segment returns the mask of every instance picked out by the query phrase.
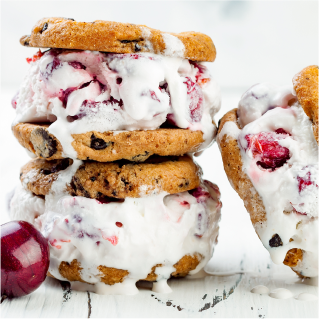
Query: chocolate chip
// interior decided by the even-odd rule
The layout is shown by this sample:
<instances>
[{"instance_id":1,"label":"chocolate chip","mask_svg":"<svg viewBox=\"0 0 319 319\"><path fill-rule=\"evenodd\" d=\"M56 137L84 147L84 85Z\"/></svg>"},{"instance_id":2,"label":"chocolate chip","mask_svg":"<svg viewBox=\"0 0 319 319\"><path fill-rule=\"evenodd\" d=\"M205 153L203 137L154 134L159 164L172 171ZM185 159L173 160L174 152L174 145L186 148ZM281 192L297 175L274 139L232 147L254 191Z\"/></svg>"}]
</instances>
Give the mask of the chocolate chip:
<instances>
[{"instance_id":1,"label":"chocolate chip","mask_svg":"<svg viewBox=\"0 0 319 319\"><path fill-rule=\"evenodd\" d=\"M125 43L124 44L133 42L135 40L120 40L121 43Z\"/></svg>"},{"instance_id":2,"label":"chocolate chip","mask_svg":"<svg viewBox=\"0 0 319 319\"><path fill-rule=\"evenodd\" d=\"M65 170L71 163L69 159L62 159L64 160L59 160L51 161L50 164L54 164L51 167L42 169L41 168L40 173L47 175L58 172L62 170Z\"/></svg>"},{"instance_id":3,"label":"chocolate chip","mask_svg":"<svg viewBox=\"0 0 319 319\"><path fill-rule=\"evenodd\" d=\"M113 190L112 193L113 196L117 196L117 194L118 194L116 190Z\"/></svg>"},{"instance_id":4,"label":"chocolate chip","mask_svg":"<svg viewBox=\"0 0 319 319\"><path fill-rule=\"evenodd\" d=\"M127 189L131 191L133 189L133 185L129 183L126 179L122 177L121 180L124 184L125 186L126 191Z\"/></svg>"},{"instance_id":5,"label":"chocolate chip","mask_svg":"<svg viewBox=\"0 0 319 319\"><path fill-rule=\"evenodd\" d=\"M141 46L139 44L135 43L135 52L137 52L141 51Z\"/></svg>"},{"instance_id":6,"label":"chocolate chip","mask_svg":"<svg viewBox=\"0 0 319 319\"><path fill-rule=\"evenodd\" d=\"M86 191L80 181L80 179L74 176L73 177L71 182L71 186L74 190L77 196L83 196L88 198L92 198L91 197L88 191Z\"/></svg>"},{"instance_id":7,"label":"chocolate chip","mask_svg":"<svg viewBox=\"0 0 319 319\"><path fill-rule=\"evenodd\" d=\"M90 179L93 183L96 179L96 177L91 177Z\"/></svg>"},{"instance_id":8,"label":"chocolate chip","mask_svg":"<svg viewBox=\"0 0 319 319\"><path fill-rule=\"evenodd\" d=\"M269 246L272 247L276 247L283 246L282 240L281 239L279 235L278 234L274 234L270 240L269 241Z\"/></svg>"},{"instance_id":9,"label":"chocolate chip","mask_svg":"<svg viewBox=\"0 0 319 319\"><path fill-rule=\"evenodd\" d=\"M189 186L189 182L190 181L186 180L184 182L178 185L180 188Z\"/></svg>"},{"instance_id":10,"label":"chocolate chip","mask_svg":"<svg viewBox=\"0 0 319 319\"><path fill-rule=\"evenodd\" d=\"M75 21L75 19L71 18L67 18L68 20Z\"/></svg>"},{"instance_id":11,"label":"chocolate chip","mask_svg":"<svg viewBox=\"0 0 319 319\"><path fill-rule=\"evenodd\" d=\"M24 44L24 46L29 46L29 42L27 41L25 41Z\"/></svg>"},{"instance_id":12,"label":"chocolate chip","mask_svg":"<svg viewBox=\"0 0 319 319\"><path fill-rule=\"evenodd\" d=\"M93 133L91 136L91 141L90 148L92 148L96 150L100 150L104 149L113 143L111 142L106 142L102 139L95 137L95 136Z\"/></svg>"},{"instance_id":13,"label":"chocolate chip","mask_svg":"<svg viewBox=\"0 0 319 319\"><path fill-rule=\"evenodd\" d=\"M38 155L43 158L48 158L54 155L57 151L57 141L52 137L49 134L44 128L40 127L32 131L30 138L31 143L32 143L37 155Z\"/></svg>"},{"instance_id":14,"label":"chocolate chip","mask_svg":"<svg viewBox=\"0 0 319 319\"><path fill-rule=\"evenodd\" d=\"M40 32L41 34L48 29L48 23L45 23L43 26L41 31Z\"/></svg>"},{"instance_id":15,"label":"chocolate chip","mask_svg":"<svg viewBox=\"0 0 319 319\"><path fill-rule=\"evenodd\" d=\"M132 157L132 160L135 161L141 162L142 161L146 160L149 156L149 151L148 153L146 150L144 154L139 154L135 156Z\"/></svg>"}]
</instances>

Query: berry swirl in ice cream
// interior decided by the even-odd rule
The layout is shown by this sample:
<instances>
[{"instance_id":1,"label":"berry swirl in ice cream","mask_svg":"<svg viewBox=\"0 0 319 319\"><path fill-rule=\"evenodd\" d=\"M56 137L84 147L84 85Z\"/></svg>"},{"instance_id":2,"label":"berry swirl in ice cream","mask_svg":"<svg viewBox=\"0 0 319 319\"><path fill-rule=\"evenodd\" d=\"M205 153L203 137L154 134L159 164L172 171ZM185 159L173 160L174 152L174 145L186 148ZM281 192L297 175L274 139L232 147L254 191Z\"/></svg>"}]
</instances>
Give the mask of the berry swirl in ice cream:
<instances>
[{"instance_id":1,"label":"berry swirl in ice cream","mask_svg":"<svg viewBox=\"0 0 319 319\"><path fill-rule=\"evenodd\" d=\"M213 140L217 130L213 122L214 114L220 109L220 96L219 89L216 83L211 77L206 67L200 62L196 63L183 58L171 57L149 53L120 54L89 51L51 49L43 53L38 52L33 58L29 59L30 69L12 104L17 113L14 123L29 122L33 123L46 122L52 123L48 129L49 133L56 137L62 145L64 157L76 158L77 154L72 145L73 138L71 134L79 134L93 131L98 132L106 132L111 131L115 134L122 131L153 130L163 127L172 127L203 132L203 143L197 150L207 147Z\"/></svg>"},{"instance_id":2,"label":"berry swirl in ice cream","mask_svg":"<svg viewBox=\"0 0 319 319\"><path fill-rule=\"evenodd\" d=\"M318 225L318 147L315 137L313 128L315 121L305 113L304 105L298 93L300 85L280 87L265 83L252 86L241 98L238 108L229 112L222 119L217 138L222 154L226 172L231 181L233 186L242 198L249 213L254 227L264 246L269 250L272 260L278 264L283 262L302 276L313 277L318 275L318 237L317 233ZM310 96L316 96L315 92L311 92ZM307 73L306 69L300 73ZM316 79L318 87L318 74Z\"/></svg>"}]
</instances>

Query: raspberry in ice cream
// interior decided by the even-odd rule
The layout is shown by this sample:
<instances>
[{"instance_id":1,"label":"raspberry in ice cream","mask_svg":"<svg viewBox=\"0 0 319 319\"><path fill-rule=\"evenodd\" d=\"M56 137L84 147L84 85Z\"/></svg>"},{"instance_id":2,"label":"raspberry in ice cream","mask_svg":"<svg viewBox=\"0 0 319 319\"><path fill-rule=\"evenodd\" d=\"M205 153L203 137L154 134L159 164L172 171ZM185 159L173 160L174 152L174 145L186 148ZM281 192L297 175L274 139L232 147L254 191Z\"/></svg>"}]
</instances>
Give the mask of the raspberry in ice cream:
<instances>
[{"instance_id":1,"label":"raspberry in ice cream","mask_svg":"<svg viewBox=\"0 0 319 319\"><path fill-rule=\"evenodd\" d=\"M225 170L233 186L244 201L256 231L264 246L269 250L272 260L276 263L283 263L289 266L301 276L310 277L318 276L318 237L317 233L318 221L318 145L316 140L318 104L318 67L312 66L301 71L294 79L294 86L276 86L266 83L257 84L244 93L237 109L232 110L223 117L219 130L217 139L222 153Z\"/></svg>"}]
</instances>

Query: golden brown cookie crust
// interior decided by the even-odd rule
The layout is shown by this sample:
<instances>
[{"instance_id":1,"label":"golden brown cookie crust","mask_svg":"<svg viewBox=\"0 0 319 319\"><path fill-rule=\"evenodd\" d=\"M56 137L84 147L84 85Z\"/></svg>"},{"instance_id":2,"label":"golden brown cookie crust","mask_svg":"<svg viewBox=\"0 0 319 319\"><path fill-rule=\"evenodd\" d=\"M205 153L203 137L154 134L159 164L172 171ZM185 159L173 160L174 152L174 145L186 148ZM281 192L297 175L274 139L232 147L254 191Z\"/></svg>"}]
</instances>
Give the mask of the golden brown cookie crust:
<instances>
[{"instance_id":1,"label":"golden brown cookie crust","mask_svg":"<svg viewBox=\"0 0 319 319\"><path fill-rule=\"evenodd\" d=\"M110 162L122 159L138 162L143 162L149 157L154 154L161 156L178 156L198 151L201 145L204 141L202 132L185 129L179 129L161 128L156 130L138 131L126 131L115 134L112 132L99 133L94 131L81 134L71 134L74 139L72 145L77 154L77 158L81 160L92 160L102 162ZM62 145L56 137L48 132L48 124L19 123L12 127L14 135L21 145L38 157L48 160L60 159L64 158Z\"/></svg>"},{"instance_id":2,"label":"golden brown cookie crust","mask_svg":"<svg viewBox=\"0 0 319 319\"><path fill-rule=\"evenodd\" d=\"M243 164L242 164L240 151L237 140L232 137L225 134L222 138L218 136L218 142L221 153L226 174L232 186L242 199L247 210L250 214L250 217L253 224L266 221L266 212L262 200L256 190L254 193L250 190L255 190L254 186L242 168ZM237 109L233 109L224 115L220 122L217 135L219 134L227 122L234 122L239 129L240 127L237 121Z\"/></svg>"},{"instance_id":3,"label":"golden brown cookie crust","mask_svg":"<svg viewBox=\"0 0 319 319\"><path fill-rule=\"evenodd\" d=\"M307 115L313 123L313 132L319 146L318 127L318 66L313 65L305 68L300 72L293 77L293 83L294 89L297 95L298 100Z\"/></svg>"},{"instance_id":4,"label":"golden brown cookie crust","mask_svg":"<svg viewBox=\"0 0 319 319\"><path fill-rule=\"evenodd\" d=\"M175 37L183 43L185 49L181 57L195 61L214 61L216 56L216 50L214 44L209 36L198 32L168 33L146 27L148 26L99 20L92 22L77 22L72 19L51 17L53 18L42 18L33 28L30 36L26 35L20 39L20 43L25 46L33 47L89 50L119 53L129 53L148 52L174 56L174 52L168 49L169 52L165 52L166 47L163 35L170 35Z\"/></svg>"},{"instance_id":5,"label":"golden brown cookie crust","mask_svg":"<svg viewBox=\"0 0 319 319\"><path fill-rule=\"evenodd\" d=\"M196 268L202 259L201 255L196 252L193 256L189 255L184 256L174 265L175 271L170 275L173 277L185 277L188 273ZM97 267L101 275L101 282L102 282L108 285L113 285L116 283L121 283L129 273L127 270L118 269L105 266L101 265ZM62 261L59 266L59 272L66 280L71 281L78 281L88 283L81 279L81 272L82 268L80 263L75 259L71 263ZM163 266L160 264L153 266L150 272L146 278L140 280L152 281L156 281L157 277L155 273L156 268ZM54 278L52 274L48 273L48 275Z\"/></svg>"},{"instance_id":6,"label":"golden brown cookie crust","mask_svg":"<svg viewBox=\"0 0 319 319\"><path fill-rule=\"evenodd\" d=\"M188 156L181 157L153 157L142 163L137 163L125 161L106 163L87 161L82 164L73 176L70 184L65 186L68 193L73 196L83 196L89 198L103 199L105 197L110 197L122 199L128 197L132 197L136 198L155 193L164 191L172 194L187 191L198 187L201 180L201 168ZM52 184L58 177L59 173L71 165L72 160L68 159L48 161L41 159L32 160L22 167L20 175L21 181L25 188L37 195L45 195L49 194Z\"/></svg>"},{"instance_id":7,"label":"golden brown cookie crust","mask_svg":"<svg viewBox=\"0 0 319 319\"><path fill-rule=\"evenodd\" d=\"M221 153L225 172L231 185L243 201L246 208L250 216L253 225L261 224L266 221L266 212L262 200L247 174L242 170L243 162L242 164L240 149L238 145L238 141L231 136L226 135L218 136L227 122L232 122L236 124L239 129L241 129L240 125L238 124L237 109L233 109L224 115L220 122L217 135L217 140ZM302 258L303 253L301 249L290 249L287 253L283 263L290 267L295 267Z\"/></svg>"}]
</instances>

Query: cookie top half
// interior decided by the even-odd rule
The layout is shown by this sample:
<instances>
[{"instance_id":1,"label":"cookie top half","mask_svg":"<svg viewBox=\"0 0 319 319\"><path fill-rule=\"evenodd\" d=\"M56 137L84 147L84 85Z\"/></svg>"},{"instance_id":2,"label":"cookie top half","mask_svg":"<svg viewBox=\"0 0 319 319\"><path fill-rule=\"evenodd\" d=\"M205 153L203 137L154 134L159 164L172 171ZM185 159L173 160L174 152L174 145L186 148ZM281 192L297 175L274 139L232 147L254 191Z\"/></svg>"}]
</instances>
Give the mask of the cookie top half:
<instances>
[{"instance_id":1,"label":"cookie top half","mask_svg":"<svg viewBox=\"0 0 319 319\"><path fill-rule=\"evenodd\" d=\"M214 61L216 56L216 50L213 42L209 36L201 33L192 31L177 33L172 33L164 32L141 25L99 20L92 22L78 22L73 19L52 17L50 18L44 18L37 22L31 31L31 35L26 35L20 38L20 44L30 47L72 49L122 53L128 53L147 52L188 59L194 61Z\"/></svg>"}]
</instances>

